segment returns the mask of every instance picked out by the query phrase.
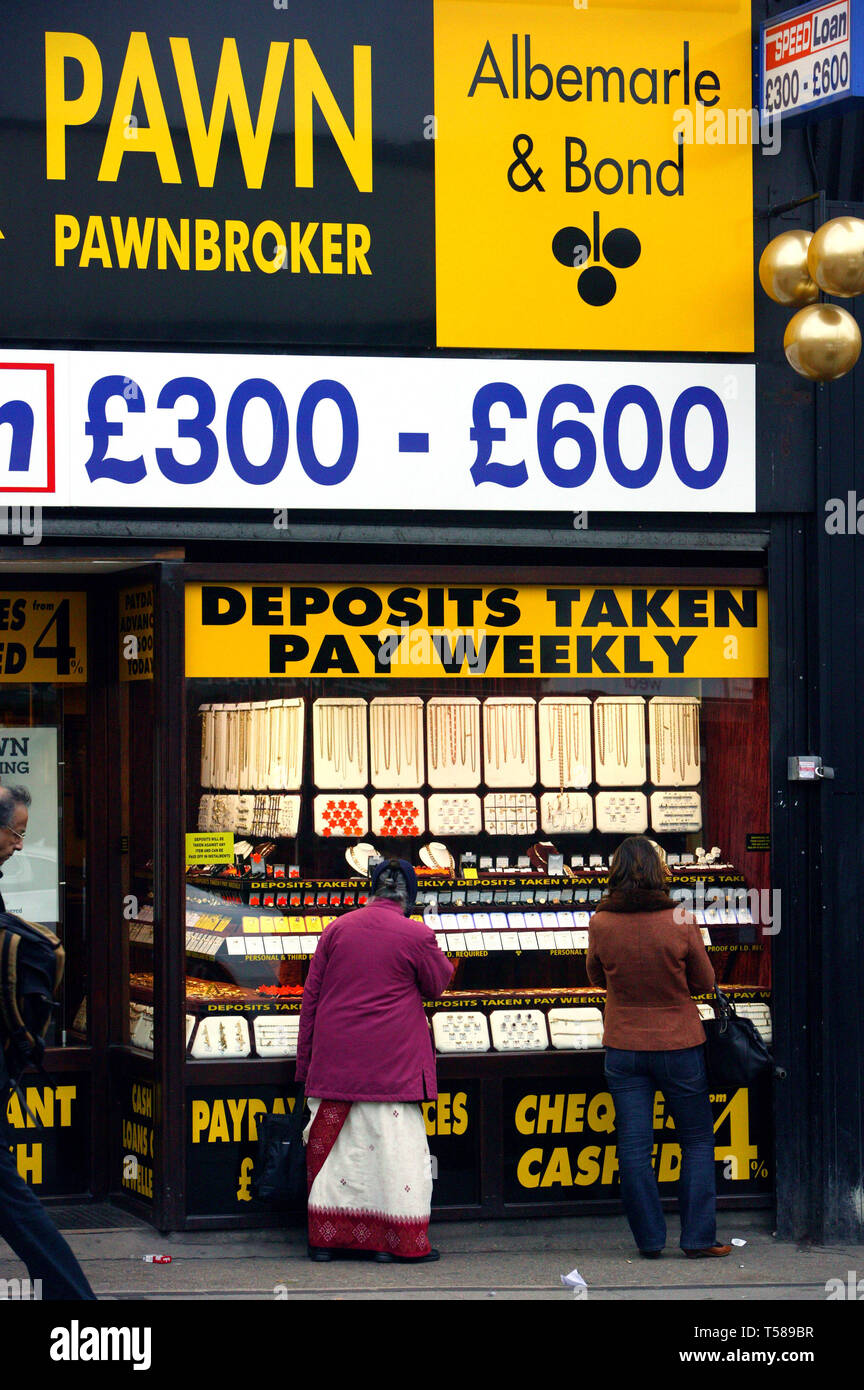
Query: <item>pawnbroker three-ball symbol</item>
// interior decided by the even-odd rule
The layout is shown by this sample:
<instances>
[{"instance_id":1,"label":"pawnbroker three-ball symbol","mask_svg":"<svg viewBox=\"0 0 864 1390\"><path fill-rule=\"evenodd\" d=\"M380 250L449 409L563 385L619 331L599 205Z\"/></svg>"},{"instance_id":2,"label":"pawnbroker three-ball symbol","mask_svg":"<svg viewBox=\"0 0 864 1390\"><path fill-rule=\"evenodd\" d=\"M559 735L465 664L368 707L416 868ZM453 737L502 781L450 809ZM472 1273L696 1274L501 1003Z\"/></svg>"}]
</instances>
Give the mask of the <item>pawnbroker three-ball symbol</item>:
<instances>
[{"instance_id":1,"label":"pawnbroker three-ball symbol","mask_svg":"<svg viewBox=\"0 0 864 1390\"><path fill-rule=\"evenodd\" d=\"M610 302L616 293L617 283L613 272L600 263L601 258L618 270L629 268L638 260L641 253L641 243L635 232L624 227L614 228L601 238L599 220L599 214L595 212L593 220L593 237L578 227L564 227L555 234L552 243L553 256L563 265L580 271L577 283L579 293L584 302L594 307L600 307Z\"/></svg>"}]
</instances>

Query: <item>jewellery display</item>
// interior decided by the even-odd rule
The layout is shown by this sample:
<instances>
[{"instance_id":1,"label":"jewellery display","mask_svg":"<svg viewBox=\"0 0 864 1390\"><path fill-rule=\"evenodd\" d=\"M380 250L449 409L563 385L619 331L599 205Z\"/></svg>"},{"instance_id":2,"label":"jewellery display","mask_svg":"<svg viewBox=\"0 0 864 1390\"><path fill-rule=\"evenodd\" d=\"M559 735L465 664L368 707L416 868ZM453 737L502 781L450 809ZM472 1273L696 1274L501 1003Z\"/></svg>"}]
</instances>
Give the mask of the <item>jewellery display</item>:
<instances>
[{"instance_id":1,"label":"jewellery display","mask_svg":"<svg viewBox=\"0 0 864 1390\"><path fill-rule=\"evenodd\" d=\"M648 829L648 800L642 792L625 792L617 793L599 792L595 799L596 827L602 833L642 834Z\"/></svg>"},{"instance_id":2,"label":"jewellery display","mask_svg":"<svg viewBox=\"0 0 864 1390\"><path fill-rule=\"evenodd\" d=\"M234 832L245 835L254 833L253 826L257 798L251 794L238 794L235 805Z\"/></svg>"},{"instance_id":3,"label":"jewellery display","mask_svg":"<svg viewBox=\"0 0 864 1390\"><path fill-rule=\"evenodd\" d=\"M253 835L261 837L281 837L294 838L298 835L301 800L300 795L256 795L251 831Z\"/></svg>"},{"instance_id":4,"label":"jewellery display","mask_svg":"<svg viewBox=\"0 0 864 1390\"><path fill-rule=\"evenodd\" d=\"M693 833L702 829L702 818L701 797L698 792L688 791L666 791L652 793L650 797L651 825L653 830L660 833Z\"/></svg>"},{"instance_id":5,"label":"jewellery display","mask_svg":"<svg viewBox=\"0 0 864 1390\"><path fill-rule=\"evenodd\" d=\"M433 1015L432 1022L433 1037L436 1051L440 1053L485 1052L489 1050L490 1044L489 1027L485 1016L480 1013L453 1013L438 1011Z\"/></svg>"},{"instance_id":6,"label":"jewellery display","mask_svg":"<svg viewBox=\"0 0 864 1390\"><path fill-rule=\"evenodd\" d=\"M584 792L561 791L542 793L540 800L541 828L546 834L555 832L585 834L593 830L593 804L591 796Z\"/></svg>"},{"instance_id":7,"label":"jewellery display","mask_svg":"<svg viewBox=\"0 0 864 1390\"><path fill-rule=\"evenodd\" d=\"M768 819L738 754L753 743L742 700L723 710L719 697L701 699L698 681L607 679L602 673L505 677L432 664L416 668L335 677L287 673L266 681L252 674L221 685L208 676L196 688L204 699L243 694L246 701L192 705L190 777L197 774L196 717L201 719L201 777L188 815L199 830L232 832L233 862L188 868L187 968L219 979L187 979L187 1050L196 1060L267 1058L289 1073L297 1054L300 1008L311 962L330 925L371 902L371 867L396 855L414 865L418 889L410 920L449 957L454 972L440 1000L424 1004L434 1047L449 1075L477 1082L491 1065L495 1077L532 1077L532 1090L555 1091L554 1072L573 1067L560 1053L573 1053L579 1088L603 1045L603 993L586 975L590 917L607 893L611 851L628 835L647 835L667 851L671 894L684 902L696 886L719 891L717 911L691 912L723 984L750 1002L770 997L760 935L731 895L750 881L725 860L737 858L748 832ZM136 1008L133 1046L153 1048L152 979L150 989L130 990ZM159 938L151 920L129 929L130 962L144 969ZM731 777L742 781L741 806L714 810ZM770 1011L760 1002L751 1015L761 1030L771 1030ZM761 690L754 717L762 721L768 692ZM716 836L728 846L722 853L710 844Z\"/></svg>"},{"instance_id":8,"label":"jewellery display","mask_svg":"<svg viewBox=\"0 0 864 1390\"><path fill-rule=\"evenodd\" d=\"M594 737L596 780L600 786L639 786L646 780L646 755L644 717L645 700L637 696L599 697L594 703Z\"/></svg>"},{"instance_id":9,"label":"jewellery display","mask_svg":"<svg viewBox=\"0 0 864 1390\"><path fill-rule=\"evenodd\" d=\"M424 801L421 796L386 794L372 796L371 804L372 820L371 825L372 833L387 837L413 837L422 834L425 829Z\"/></svg>"},{"instance_id":10,"label":"jewellery display","mask_svg":"<svg viewBox=\"0 0 864 1390\"><path fill-rule=\"evenodd\" d=\"M451 876L455 875L455 861L453 856L444 844L437 842L432 842L420 848L419 855L421 862L429 868L445 873Z\"/></svg>"},{"instance_id":11,"label":"jewellery display","mask_svg":"<svg viewBox=\"0 0 864 1390\"><path fill-rule=\"evenodd\" d=\"M152 1006L129 1001L129 1010L130 1030L129 1037L130 1045L153 1052L154 1012Z\"/></svg>"},{"instance_id":12,"label":"jewellery display","mask_svg":"<svg viewBox=\"0 0 864 1390\"><path fill-rule=\"evenodd\" d=\"M603 1025L603 1016L598 1008L591 1007L553 1009L549 1011L547 1018L551 1045L557 1049L582 1050L602 1047Z\"/></svg>"},{"instance_id":13,"label":"jewellery display","mask_svg":"<svg viewBox=\"0 0 864 1390\"><path fill-rule=\"evenodd\" d=\"M489 698L483 702L483 735L484 781L488 787L530 787L536 783L535 701L530 697Z\"/></svg>"},{"instance_id":14,"label":"jewellery display","mask_svg":"<svg viewBox=\"0 0 864 1390\"><path fill-rule=\"evenodd\" d=\"M373 785L397 788L420 788L424 781L423 726L423 701L418 697L403 698L374 698L369 705L371 780Z\"/></svg>"},{"instance_id":15,"label":"jewellery display","mask_svg":"<svg viewBox=\"0 0 864 1390\"><path fill-rule=\"evenodd\" d=\"M653 697L648 703L650 746L650 781L657 786L685 786L698 784L701 778L699 703L694 697Z\"/></svg>"},{"instance_id":16,"label":"jewellery display","mask_svg":"<svg viewBox=\"0 0 864 1390\"><path fill-rule=\"evenodd\" d=\"M490 1023L493 1047L498 1051L515 1050L534 1050L545 1049L548 1044L548 1039L545 1016L538 1010L511 1011L507 1010L493 1010L490 1017Z\"/></svg>"},{"instance_id":17,"label":"jewellery display","mask_svg":"<svg viewBox=\"0 0 864 1390\"><path fill-rule=\"evenodd\" d=\"M535 797L528 793L511 792L507 793L490 793L483 798L484 827L487 833L495 835L511 835L534 834L537 829L537 805Z\"/></svg>"},{"instance_id":18,"label":"jewellery display","mask_svg":"<svg viewBox=\"0 0 864 1390\"><path fill-rule=\"evenodd\" d=\"M479 744L480 722L480 701L474 697L459 698L434 698L429 700L426 709L428 766L428 782L430 786L440 788L475 787L480 783L480 759Z\"/></svg>"},{"instance_id":19,"label":"jewellery display","mask_svg":"<svg viewBox=\"0 0 864 1390\"><path fill-rule=\"evenodd\" d=\"M215 719L212 705L207 704L199 706L199 713L201 717L201 787L215 787L214 773L215 761Z\"/></svg>"},{"instance_id":20,"label":"jewellery display","mask_svg":"<svg viewBox=\"0 0 864 1390\"><path fill-rule=\"evenodd\" d=\"M270 837L275 836L295 838L298 832L301 801L300 796L291 794L271 795L235 794L205 794L200 798L197 825L198 830L204 832L229 831L233 833L258 837Z\"/></svg>"},{"instance_id":21,"label":"jewellery display","mask_svg":"<svg viewBox=\"0 0 864 1390\"><path fill-rule=\"evenodd\" d=\"M247 1057L250 1052L250 1037L248 1021L240 1015L225 1014L218 1017L206 1017L200 1020L192 1045L191 1054L194 1058L211 1057Z\"/></svg>"},{"instance_id":22,"label":"jewellery display","mask_svg":"<svg viewBox=\"0 0 864 1390\"><path fill-rule=\"evenodd\" d=\"M198 710L202 720L201 739L201 786L217 788L235 787L240 791L271 789L299 790L302 784L305 701L297 698L252 703L201 705Z\"/></svg>"},{"instance_id":23,"label":"jewellery display","mask_svg":"<svg viewBox=\"0 0 864 1390\"><path fill-rule=\"evenodd\" d=\"M256 1052L262 1057L271 1056L296 1057L299 1028L299 1014L288 1014L284 1015L259 1015L253 1019L253 1032Z\"/></svg>"},{"instance_id":24,"label":"jewellery display","mask_svg":"<svg viewBox=\"0 0 864 1390\"><path fill-rule=\"evenodd\" d=\"M454 793L447 794L435 793L428 798L428 819L430 832L434 834L478 834L482 828L482 804L479 796L471 793L458 794Z\"/></svg>"},{"instance_id":25,"label":"jewellery display","mask_svg":"<svg viewBox=\"0 0 864 1390\"><path fill-rule=\"evenodd\" d=\"M325 837L345 837L354 838L368 833L368 802L364 796L344 796L323 794L314 797L314 829L316 834Z\"/></svg>"},{"instance_id":26,"label":"jewellery display","mask_svg":"<svg viewBox=\"0 0 864 1390\"><path fill-rule=\"evenodd\" d=\"M313 705L313 751L315 784L320 788L348 789L366 787L368 780L367 712L365 699L317 699Z\"/></svg>"},{"instance_id":27,"label":"jewellery display","mask_svg":"<svg viewBox=\"0 0 864 1390\"><path fill-rule=\"evenodd\" d=\"M361 843L349 847L345 855L346 860L354 872L365 877L368 873L369 861L378 854L372 845Z\"/></svg>"},{"instance_id":28,"label":"jewellery display","mask_svg":"<svg viewBox=\"0 0 864 1390\"><path fill-rule=\"evenodd\" d=\"M591 701L585 697L547 697L540 700L538 710L540 761L540 782L545 787L554 787L559 789L588 787L592 779L591 734Z\"/></svg>"},{"instance_id":29,"label":"jewellery display","mask_svg":"<svg viewBox=\"0 0 864 1390\"><path fill-rule=\"evenodd\" d=\"M302 785L305 718L305 700L297 698L269 701L261 711L258 725L266 725L266 731L253 743L256 750L254 786L269 789L299 790ZM257 709L253 706L253 716Z\"/></svg>"}]
</instances>

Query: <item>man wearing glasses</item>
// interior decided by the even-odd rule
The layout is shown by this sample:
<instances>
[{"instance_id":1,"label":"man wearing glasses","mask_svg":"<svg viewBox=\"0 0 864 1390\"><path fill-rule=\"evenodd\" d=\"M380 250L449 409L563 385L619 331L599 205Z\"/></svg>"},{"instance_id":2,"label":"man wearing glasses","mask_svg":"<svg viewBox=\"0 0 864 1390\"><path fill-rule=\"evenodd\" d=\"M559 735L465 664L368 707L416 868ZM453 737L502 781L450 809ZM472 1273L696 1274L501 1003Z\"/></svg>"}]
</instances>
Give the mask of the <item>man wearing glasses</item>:
<instances>
[{"instance_id":1,"label":"man wearing glasses","mask_svg":"<svg viewBox=\"0 0 864 1390\"><path fill-rule=\"evenodd\" d=\"M40 1281L42 1298L46 1300L94 1300L95 1296L71 1249L50 1218L39 1199L19 1174L10 1146L15 1139L7 1118L7 1106L12 1092L3 1055L0 1051L0 1235L25 1264L32 1281ZM23 847L31 801L30 791L22 787L0 787L0 866ZM0 895L0 911L6 911Z\"/></svg>"},{"instance_id":2,"label":"man wearing glasses","mask_svg":"<svg viewBox=\"0 0 864 1390\"><path fill-rule=\"evenodd\" d=\"M6 863L14 854L23 848L31 801L30 791L23 787L0 787L0 865ZM5 904L0 893L0 911L5 911Z\"/></svg>"}]
</instances>

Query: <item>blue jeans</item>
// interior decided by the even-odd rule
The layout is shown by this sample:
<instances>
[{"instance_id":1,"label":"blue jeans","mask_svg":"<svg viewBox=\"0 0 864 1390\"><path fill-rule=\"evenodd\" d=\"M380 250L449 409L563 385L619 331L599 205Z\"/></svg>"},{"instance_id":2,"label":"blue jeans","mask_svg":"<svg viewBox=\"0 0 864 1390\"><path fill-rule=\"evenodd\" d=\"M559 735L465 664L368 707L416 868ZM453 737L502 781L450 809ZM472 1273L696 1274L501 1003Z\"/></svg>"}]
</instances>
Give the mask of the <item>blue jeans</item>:
<instances>
[{"instance_id":1,"label":"blue jeans","mask_svg":"<svg viewBox=\"0 0 864 1390\"><path fill-rule=\"evenodd\" d=\"M652 1164L654 1092L661 1090L675 1125L675 1135L683 1153L678 1188L682 1249L702 1249L716 1245L716 1194L713 1121L702 1046L672 1051L634 1051L606 1048L605 1075L615 1105L618 1160L623 1204L638 1249L650 1251L662 1250L666 1241L666 1226Z\"/></svg>"}]
</instances>

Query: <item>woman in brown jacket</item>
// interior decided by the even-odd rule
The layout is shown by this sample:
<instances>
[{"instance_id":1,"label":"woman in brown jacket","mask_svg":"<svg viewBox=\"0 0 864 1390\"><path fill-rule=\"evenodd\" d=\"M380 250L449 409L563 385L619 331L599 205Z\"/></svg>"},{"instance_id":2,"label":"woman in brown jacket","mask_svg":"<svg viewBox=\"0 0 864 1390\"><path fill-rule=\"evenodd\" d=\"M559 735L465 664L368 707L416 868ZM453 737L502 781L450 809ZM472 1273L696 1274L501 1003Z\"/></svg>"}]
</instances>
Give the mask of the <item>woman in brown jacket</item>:
<instances>
[{"instance_id":1,"label":"woman in brown jacket","mask_svg":"<svg viewBox=\"0 0 864 1390\"><path fill-rule=\"evenodd\" d=\"M682 1153L678 1197L681 1220L681 1247L689 1257L721 1257L731 1253L731 1246L717 1244L713 1121L704 1058L705 1035L692 994L713 992L716 979L695 921L667 893L668 870L652 842L640 835L624 840L611 860L608 889L590 922L587 971L590 982L607 990L604 1026L605 1074L615 1106L619 1170L625 1212L641 1255L658 1258L666 1242L666 1226L652 1164L654 1092L661 1090L671 1114Z\"/></svg>"}]
</instances>

